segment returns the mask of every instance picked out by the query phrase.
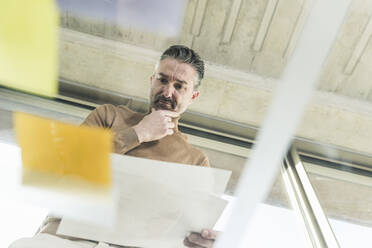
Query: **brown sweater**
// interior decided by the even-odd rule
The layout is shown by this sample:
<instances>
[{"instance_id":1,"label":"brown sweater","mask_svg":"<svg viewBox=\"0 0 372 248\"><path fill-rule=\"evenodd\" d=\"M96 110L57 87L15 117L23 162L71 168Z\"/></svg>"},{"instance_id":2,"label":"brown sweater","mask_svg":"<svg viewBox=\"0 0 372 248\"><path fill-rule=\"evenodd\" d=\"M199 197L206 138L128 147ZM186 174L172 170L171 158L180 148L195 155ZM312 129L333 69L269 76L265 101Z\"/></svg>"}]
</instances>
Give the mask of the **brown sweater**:
<instances>
[{"instance_id":1,"label":"brown sweater","mask_svg":"<svg viewBox=\"0 0 372 248\"><path fill-rule=\"evenodd\" d=\"M95 110L90 113L83 123L85 125L109 128L114 132L114 141L115 153L170 162L194 165L209 166L209 162L207 156L201 151L197 149L187 142L187 137L178 130L178 118L173 120L175 123L174 134L166 136L159 140L143 143L139 143L137 135L132 127L139 123L144 118L145 114L138 113L131 110L125 106L114 106L110 104L106 104L96 108Z\"/></svg>"}]
</instances>

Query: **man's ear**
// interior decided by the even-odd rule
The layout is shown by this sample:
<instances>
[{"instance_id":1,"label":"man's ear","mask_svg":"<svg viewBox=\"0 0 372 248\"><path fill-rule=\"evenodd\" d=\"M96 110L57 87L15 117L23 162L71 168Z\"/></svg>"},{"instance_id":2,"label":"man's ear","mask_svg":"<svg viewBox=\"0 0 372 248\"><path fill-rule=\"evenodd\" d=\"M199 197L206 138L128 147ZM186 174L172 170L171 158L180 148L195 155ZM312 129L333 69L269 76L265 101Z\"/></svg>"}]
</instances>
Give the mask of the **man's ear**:
<instances>
[{"instance_id":1,"label":"man's ear","mask_svg":"<svg viewBox=\"0 0 372 248\"><path fill-rule=\"evenodd\" d=\"M199 90L195 90L194 92L193 90L192 98L191 98L193 102L197 97L198 97L200 93Z\"/></svg>"},{"instance_id":2,"label":"man's ear","mask_svg":"<svg viewBox=\"0 0 372 248\"><path fill-rule=\"evenodd\" d=\"M150 84L151 86L154 78L154 74L153 73L150 77Z\"/></svg>"}]
</instances>

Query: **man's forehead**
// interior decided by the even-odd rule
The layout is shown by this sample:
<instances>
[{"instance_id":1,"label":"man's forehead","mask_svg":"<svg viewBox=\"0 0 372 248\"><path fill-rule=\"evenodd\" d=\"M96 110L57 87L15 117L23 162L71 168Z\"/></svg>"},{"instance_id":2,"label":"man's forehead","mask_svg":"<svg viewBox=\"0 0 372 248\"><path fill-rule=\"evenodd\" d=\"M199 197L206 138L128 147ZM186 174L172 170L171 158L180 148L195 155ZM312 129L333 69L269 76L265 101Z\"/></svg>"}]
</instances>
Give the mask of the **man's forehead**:
<instances>
[{"instance_id":1,"label":"man's forehead","mask_svg":"<svg viewBox=\"0 0 372 248\"><path fill-rule=\"evenodd\" d=\"M170 77L174 79L175 80L184 81L188 83L193 83L197 75L197 74L194 68L190 65L189 64L180 62L174 59L170 59L168 58L161 61L160 61L159 65L157 69L157 73L160 75Z\"/></svg>"}]
</instances>

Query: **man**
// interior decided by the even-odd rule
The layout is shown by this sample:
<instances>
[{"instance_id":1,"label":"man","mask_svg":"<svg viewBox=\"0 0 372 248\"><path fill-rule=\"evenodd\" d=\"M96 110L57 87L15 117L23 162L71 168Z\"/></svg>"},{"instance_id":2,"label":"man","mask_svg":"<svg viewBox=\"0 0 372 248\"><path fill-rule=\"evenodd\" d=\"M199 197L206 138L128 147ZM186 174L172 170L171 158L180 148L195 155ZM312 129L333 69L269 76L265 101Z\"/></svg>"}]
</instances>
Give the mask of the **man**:
<instances>
[{"instance_id":1,"label":"man","mask_svg":"<svg viewBox=\"0 0 372 248\"><path fill-rule=\"evenodd\" d=\"M209 166L208 158L203 152L195 148L188 143L186 137L178 129L178 121L180 116L199 95L198 87L204 75L204 63L194 51L184 46L175 45L168 48L161 56L160 60L156 65L154 74L150 78L150 108L147 114L137 113L124 106L115 106L106 104L95 109L84 121L83 125L96 126L112 129L114 136L114 147L116 153L171 162L203 166ZM192 233L185 238L184 243L187 247L212 247L216 234L213 230L204 229L201 233ZM58 218L47 217L38 233L56 235L56 231L60 222ZM77 246L81 244L89 245L89 241L77 241L63 240ZM52 238L55 242L62 238L45 236L46 240ZM68 248L67 242L63 245ZM96 247L92 245L83 247Z\"/></svg>"},{"instance_id":2,"label":"man","mask_svg":"<svg viewBox=\"0 0 372 248\"><path fill-rule=\"evenodd\" d=\"M190 145L187 141L186 137L178 130L178 123L179 117L187 108L199 95L198 87L204 75L204 63L194 51L184 46L172 46L165 51L156 66L154 74L150 78L150 109L148 114L143 114L131 111L127 107L123 106L104 105L99 107L90 114L86 119L83 124L93 126L98 126L112 129L115 135L115 152L121 154L172 162L204 166L209 166L208 158L204 153Z\"/></svg>"}]
</instances>

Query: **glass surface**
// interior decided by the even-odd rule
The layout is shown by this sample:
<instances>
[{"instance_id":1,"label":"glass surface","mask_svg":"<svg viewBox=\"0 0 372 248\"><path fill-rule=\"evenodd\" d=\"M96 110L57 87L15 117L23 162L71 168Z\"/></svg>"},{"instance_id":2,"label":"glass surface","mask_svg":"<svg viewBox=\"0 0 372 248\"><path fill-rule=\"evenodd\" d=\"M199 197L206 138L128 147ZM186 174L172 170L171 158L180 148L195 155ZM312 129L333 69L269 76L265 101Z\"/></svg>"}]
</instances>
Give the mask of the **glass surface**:
<instances>
[{"instance_id":1,"label":"glass surface","mask_svg":"<svg viewBox=\"0 0 372 248\"><path fill-rule=\"evenodd\" d=\"M331 227L339 243L340 247L345 247L349 248L356 247L369 247L372 240L372 178L367 176L358 175L347 170L334 169L323 167L309 163L304 163L305 168L308 172L309 178L326 216L327 216Z\"/></svg>"},{"instance_id":2,"label":"glass surface","mask_svg":"<svg viewBox=\"0 0 372 248\"><path fill-rule=\"evenodd\" d=\"M0 88L0 142L1 162L11 160L12 152L16 143L13 131L12 112L16 110L35 114L79 125L95 106L106 103L127 105L135 111L148 112L148 99L150 87L150 78L161 53L172 44L184 44L196 50L207 63L205 78L200 88L201 95L183 116L193 128L215 132L223 135L253 140L258 127L265 115L274 91L297 44L311 1L275 1L248 1L202 1L166 0L158 1L90 0L57 0L60 15L59 44L59 99L45 99L6 89ZM349 13L319 77L319 90L314 97L316 104L311 104L297 135L308 140L365 153L370 152L371 117L370 104L372 100L370 83L371 45L368 41L371 31L372 4L368 1L353 1ZM336 163L332 167L304 162L310 179L341 247L368 247L372 240L372 185L371 174ZM268 197L257 209L251 231L251 247L304 247L307 242L301 222L289 203L282 179L278 176ZM247 158L244 148L200 138L189 135L190 142L204 151L208 156L212 167L231 170L232 176L224 196L227 200L232 201L237 183ZM7 201L1 207L1 228L7 235L0 239L0 246L4 247L16 238L33 235L47 211L13 201ZM11 179L6 173L15 174L8 167L0 183L2 196L11 197L8 189ZM313 151L320 151L323 157L329 155L332 160L338 160L337 149L324 150L314 142ZM216 228L223 229L224 221L220 220ZM366 165L372 165L370 157ZM248 128L252 133L246 136Z\"/></svg>"},{"instance_id":3,"label":"glass surface","mask_svg":"<svg viewBox=\"0 0 372 248\"><path fill-rule=\"evenodd\" d=\"M20 238L29 237L34 236L49 211L48 209L31 204L18 197L21 172L17 162L19 158L19 148L16 141L13 129L13 111L19 111L26 112L41 116L74 124L79 124L83 118L89 111L60 103L51 101L51 100L6 89L0 87L0 160L2 170L0 174L0 195L1 199L0 212L0 217L2 221L0 225L0 229L3 234L0 240L0 247L8 247L11 243Z\"/></svg>"},{"instance_id":4,"label":"glass surface","mask_svg":"<svg viewBox=\"0 0 372 248\"><path fill-rule=\"evenodd\" d=\"M249 237L249 247L298 247L307 247L308 243L305 232L306 232L301 220L300 214L295 212L291 205L282 176L278 174L268 196L265 201L259 204L253 216L248 233ZM224 199L228 199L230 203L234 202L235 197L233 196L239 179L246 162L246 157L240 156L232 153L227 145L224 152L214 150L211 145L211 147L203 149L208 156L213 167L224 169L231 170L232 174ZM224 230L227 218L232 210L232 204L230 204L221 218L216 225L216 230Z\"/></svg>"},{"instance_id":5,"label":"glass surface","mask_svg":"<svg viewBox=\"0 0 372 248\"><path fill-rule=\"evenodd\" d=\"M279 174L266 201L259 205L253 217L252 227L249 232L251 247L271 247L279 244L288 247L304 247L306 242L304 229L303 229L296 213L291 209L283 182L282 178ZM0 100L2 104L0 107L1 118L0 125L0 140L2 156L8 163L14 159L14 149L17 145L14 136L12 114L13 110L31 112L38 115L72 123L79 124L83 118L89 111L78 107L64 104L21 93L9 91L5 90L8 96L24 96L15 100L10 100L0 96ZM16 227L21 226L23 228L12 228L6 230L6 238L2 238L1 241L4 247L8 245L13 241L19 238L33 236L40 225L48 210L40 208L24 203L9 198L2 206L1 213L4 217L0 227L4 229L8 226ZM227 146L224 152L213 149L213 145L208 148L199 145L199 148L204 150L207 154L210 160L212 167L231 170L233 174L227 188L226 194L222 197L230 202L234 201L233 195L235 191L236 184L246 161L245 157L234 154L229 150L232 147ZM9 175L14 175L16 171L8 166L6 171L2 175L9 179L7 180L1 180L1 189L8 189L8 192L3 191L1 196L9 196L11 187L14 183ZM216 230L223 230L229 211L231 211L231 205L229 205L216 225ZM269 235L270 239L264 238ZM7 154L8 158L3 156Z\"/></svg>"},{"instance_id":6,"label":"glass surface","mask_svg":"<svg viewBox=\"0 0 372 248\"><path fill-rule=\"evenodd\" d=\"M247 233L247 237L246 244L250 247L263 247L267 248L272 247L288 247L292 248L301 247L308 247L308 241L306 237L306 231L300 219L300 215L293 210L288 201L288 199L282 176L279 175L269 195L266 200L258 205L252 217ZM218 230L224 230L224 226L226 222L226 218L232 210L230 205L215 227ZM233 196L226 195L223 197L233 203L235 199Z\"/></svg>"}]
</instances>

